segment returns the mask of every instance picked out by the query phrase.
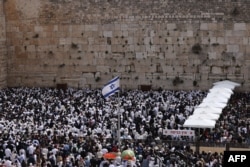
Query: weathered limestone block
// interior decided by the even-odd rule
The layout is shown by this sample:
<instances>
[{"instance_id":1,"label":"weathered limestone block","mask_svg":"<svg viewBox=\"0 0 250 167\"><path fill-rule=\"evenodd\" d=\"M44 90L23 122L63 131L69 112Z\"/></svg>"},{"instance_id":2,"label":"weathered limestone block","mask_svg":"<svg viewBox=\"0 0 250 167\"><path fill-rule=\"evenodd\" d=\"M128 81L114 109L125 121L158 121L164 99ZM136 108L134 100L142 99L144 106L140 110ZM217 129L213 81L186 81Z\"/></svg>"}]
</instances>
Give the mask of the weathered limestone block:
<instances>
[{"instance_id":1,"label":"weathered limestone block","mask_svg":"<svg viewBox=\"0 0 250 167\"><path fill-rule=\"evenodd\" d=\"M249 43L249 37L243 37L243 45L248 45Z\"/></svg>"},{"instance_id":2,"label":"weathered limestone block","mask_svg":"<svg viewBox=\"0 0 250 167\"><path fill-rule=\"evenodd\" d=\"M188 30L186 36L189 37L193 37L194 36L194 32L192 30Z\"/></svg>"},{"instance_id":3,"label":"weathered limestone block","mask_svg":"<svg viewBox=\"0 0 250 167\"><path fill-rule=\"evenodd\" d=\"M170 30L175 30L177 28L176 24L172 23L168 23L167 25L167 29Z\"/></svg>"},{"instance_id":4,"label":"weathered limestone block","mask_svg":"<svg viewBox=\"0 0 250 167\"><path fill-rule=\"evenodd\" d=\"M111 49L112 52L124 52L125 48L125 46L123 45L113 45ZM139 48L138 50L140 50Z\"/></svg>"},{"instance_id":5,"label":"weathered limestone block","mask_svg":"<svg viewBox=\"0 0 250 167\"><path fill-rule=\"evenodd\" d=\"M208 52L208 58L211 59L218 59L217 52Z\"/></svg>"},{"instance_id":6,"label":"weathered limestone block","mask_svg":"<svg viewBox=\"0 0 250 167\"><path fill-rule=\"evenodd\" d=\"M243 37L248 35L247 31L237 30L235 31L233 31L233 36L236 37Z\"/></svg>"},{"instance_id":7,"label":"weathered limestone block","mask_svg":"<svg viewBox=\"0 0 250 167\"><path fill-rule=\"evenodd\" d=\"M222 72L222 68L217 66L212 66L211 68L211 72L214 74L221 74Z\"/></svg>"},{"instance_id":8,"label":"weathered limestone block","mask_svg":"<svg viewBox=\"0 0 250 167\"><path fill-rule=\"evenodd\" d=\"M208 23L201 23L200 26L200 30L208 30Z\"/></svg>"},{"instance_id":9,"label":"weathered limestone block","mask_svg":"<svg viewBox=\"0 0 250 167\"><path fill-rule=\"evenodd\" d=\"M246 47L245 53L246 55L250 55L250 47ZM250 56L245 56L245 58L246 60L250 60Z\"/></svg>"},{"instance_id":10,"label":"weathered limestone block","mask_svg":"<svg viewBox=\"0 0 250 167\"><path fill-rule=\"evenodd\" d=\"M226 30L225 33L225 37L229 37L233 36L233 30Z\"/></svg>"},{"instance_id":11,"label":"weathered limestone block","mask_svg":"<svg viewBox=\"0 0 250 167\"><path fill-rule=\"evenodd\" d=\"M208 37L204 37L200 40L203 40L200 42L204 45L206 45L210 43L210 38Z\"/></svg>"},{"instance_id":12,"label":"weathered limestone block","mask_svg":"<svg viewBox=\"0 0 250 167\"><path fill-rule=\"evenodd\" d=\"M142 52L137 52L135 53L136 59L140 59L147 58L146 56L148 56Z\"/></svg>"},{"instance_id":13,"label":"weathered limestone block","mask_svg":"<svg viewBox=\"0 0 250 167\"><path fill-rule=\"evenodd\" d=\"M225 44L225 38L223 37L217 37L216 43L220 44L221 45Z\"/></svg>"},{"instance_id":14,"label":"weathered limestone block","mask_svg":"<svg viewBox=\"0 0 250 167\"><path fill-rule=\"evenodd\" d=\"M239 45L227 45L227 52L239 52Z\"/></svg>"},{"instance_id":15,"label":"weathered limestone block","mask_svg":"<svg viewBox=\"0 0 250 167\"><path fill-rule=\"evenodd\" d=\"M216 37L210 37L208 40L210 44L216 44L216 39L217 41Z\"/></svg>"},{"instance_id":16,"label":"weathered limestone block","mask_svg":"<svg viewBox=\"0 0 250 167\"><path fill-rule=\"evenodd\" d=\"M212 31L210 30L215 31L219 29L219 25L216 23L208 23L208 30Z\"/></svg>"},{"instance_id":17,"label":"weathered limestone block","mask_svg":"<svg viewBox=\"0 0 250 167\"><path fill-rule=\"evenodd\" d=\"M98 31L98 25L85 25L85 26L84 30L87 31Z\"/></svg>"},{"instance_id":18,"label":"weathered limestone block","mask_svg":"<svg viewBox=\"0 0 250 167\"><path fill-rule=\"evenodd\" d=\"M103 36L106 37L113 37L112 31L103 31Z\"/></svg>"},{"instance_id":19,"label":"weathered limestone block","mask_svg":"<svg viewBox=\"0 0 250 167\"><path fill-rule=\"evenodd\" d=\"M235 23L234 25L234 29L235 31L246 30L246 23Z\"/></svg>"}]
</instances>

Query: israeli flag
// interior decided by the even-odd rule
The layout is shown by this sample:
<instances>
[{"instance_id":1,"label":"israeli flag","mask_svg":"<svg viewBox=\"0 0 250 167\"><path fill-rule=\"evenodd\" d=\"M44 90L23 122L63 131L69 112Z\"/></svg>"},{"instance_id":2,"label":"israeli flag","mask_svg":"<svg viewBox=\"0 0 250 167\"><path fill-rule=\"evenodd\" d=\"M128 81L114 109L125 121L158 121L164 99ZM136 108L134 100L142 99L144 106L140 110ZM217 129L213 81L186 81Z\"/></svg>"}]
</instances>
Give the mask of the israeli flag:
<instances>
[{"instance_id":1,"label":"israeli flag","mask_svg":"<svg viewBox=\"0 0 250 167\"><path fill-rule=\"evenodd\" d=\"M107 98L112 95L119 91L120 87L120 78L118 77L116 77L114 78L106 84L104 86L102 89L102 95L105 97L103 98Z\"/></svg>"}]
</instances>

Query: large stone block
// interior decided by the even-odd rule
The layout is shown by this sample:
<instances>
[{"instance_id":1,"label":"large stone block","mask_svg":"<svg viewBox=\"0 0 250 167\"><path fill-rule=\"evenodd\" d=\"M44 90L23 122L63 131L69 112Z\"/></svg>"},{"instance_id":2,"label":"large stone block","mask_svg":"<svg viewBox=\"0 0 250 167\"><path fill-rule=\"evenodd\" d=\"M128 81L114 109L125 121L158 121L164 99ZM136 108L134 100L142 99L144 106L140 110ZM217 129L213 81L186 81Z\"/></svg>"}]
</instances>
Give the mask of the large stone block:
<instances>
[{"instance_id":1,"label":"large stone block","mask_svg":"<svg viewBox=\"0 0 250 167\"><path fill-rule=\"evenodd\" d=\"M208 23L201 23L200 26L200 30L208 30Z\"/></svg>"},{"instance_id":2,"label":"large stone block","mask_svg":"<svg viewBox=\"0 0 250 167\"><path fill-rule=\"evenodd\" d=\"M98 31L98 25L85 25L85 26L84 30L87 31Z\"/></svg>"},{"instance_id":3,"label":"large stone block","mask_svg":"<svg viewBox=\"0 0 250 167\"><path fill-rule=\"evenodd\" d=\"M247 35L247 32L245 31L240 30L236 30L234 31L233 32L233 36L236 37L243 37Z\"/></svg>"},{"instance_id":4,"label":"large stone block","mask_svg":"<svg viewBox=\"0 0 250 167\"><path fill-rule=\"evenodd\" d=\"M193 37L194 36L194 32L192 30L188 30L186 34L187 37Z\"/></svg>"},{"instance_id":5,"label":"large stone block","mask_svg":"<svg viewBox=\"0 0 250 167\"><path fill-rule=\"evenodd\" d=\"M211 68L211 72L214 74L222 74L223 72L221 67L216 66L212 66Z\"/></svg>"},{"instance_id":6,"label":"large stone block","mask_svg":"<svg viewBox=\"0 0 250 167\"><path fill-rule=\"evenodd\" d=\"M103 31L103 36L106 37L113 37L112 31Z\"/></svg>"},{"instance_id":7,"label":"large stone block","mask_svg":"<svg viewBox=\"0 0 250 167\"><path fill-rule=\"evenodd\" d=\"M213 31L219 30L218 29L219 25L216 23L208 23L208 30Z\"/></svg>"},{"instance_id":8,"label":"large stone block","mask_svg":"<svg viewBox=\"0 0 250 167\"><path fill-rule=\"evenodd\" d=\"M249 37L243 37L243 45L249 45Z\"/></svg>"},{"instance_id":9,"label":"large stone block","mask_svg":"<svg viewBox=\"0 0 250 167\"><path fill-rule=\"evenodd\" d=\"M227 45L227 52L239 52L239 45Z\"/></svg>"},{"instance_id":10,"label":"large stone block","mask_svg":"<svg viewBox=\"0 0 250 167\"><path fill-rule=\"evenodd\" d=\"M167 26L167 30L175 30L177 27L175 23L168 23Z\"/></svg>"},{"instance_id":11,"label":"large stone block","mask_svg":"<svg viewBox=\"0 0 250 167\"><path fill-rule=\"evenodd\" d=\"M216 52L209 52L208 54L208 58L211 59L218 59L217 54Z\"/></svg>"},{"instance_id":12,"label":"large stone block","mask_svg":"<svg viewBox=\"0 0 250 167\"><path fill-rule=\"evenodd\" d=\"M217 43L221 45L225 44L225 38L223 37L217 37L216 42Z\"/></svg>"},{"instance_id":13,"label":"large stone block","mask_svg":"<svg viewBox=\"0 0 250 167\"><path fill-rule=\"evenodd\" d=\"M246 23L235 23L234 25L234 29L235 31L246 30L246 26L247 28Z\"/></svg>"}]
</instances>

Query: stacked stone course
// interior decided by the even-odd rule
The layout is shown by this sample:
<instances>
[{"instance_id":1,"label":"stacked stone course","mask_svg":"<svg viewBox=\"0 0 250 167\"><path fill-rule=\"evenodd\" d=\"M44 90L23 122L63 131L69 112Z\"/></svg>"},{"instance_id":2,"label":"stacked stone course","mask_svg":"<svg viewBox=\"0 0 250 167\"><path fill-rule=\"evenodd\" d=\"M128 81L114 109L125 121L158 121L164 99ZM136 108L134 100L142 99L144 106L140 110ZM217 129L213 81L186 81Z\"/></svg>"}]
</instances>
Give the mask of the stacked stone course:
<instances>
[{"instance_id":1,"label":"stacked stone course","mask_svg":"<svg viewBox=\"0 0 250 167\"><path fill-rule=\"evenodd\" d=\"M178 1L170 0L93 0L32 0L32 4L25 0L1 1L0 6L4 7L4 12L0 13L1 22L6 22L6 30L6 37L0 37L6 42L7 52L8 60L2 71L7 71L7 86L36 86L53 87L58 84L65 83L73 87L84 87L99 88L115 75L121 76L121 83L123 88L137 88L141 85L151 85L156 89L160 87L167 89L209 89L213 82L223 79L228 79L243 83L242 90L248 89L250 85L248 72L249 68L250 40L249 34L250 26L250 1L244 0L235 1L231 0L182 0ZM1 72L0 78L5 78L5 72ZM0 58L4 60L5 53ZM177 78L180 82L176 83Z\"/></svg>"}]
</instances>

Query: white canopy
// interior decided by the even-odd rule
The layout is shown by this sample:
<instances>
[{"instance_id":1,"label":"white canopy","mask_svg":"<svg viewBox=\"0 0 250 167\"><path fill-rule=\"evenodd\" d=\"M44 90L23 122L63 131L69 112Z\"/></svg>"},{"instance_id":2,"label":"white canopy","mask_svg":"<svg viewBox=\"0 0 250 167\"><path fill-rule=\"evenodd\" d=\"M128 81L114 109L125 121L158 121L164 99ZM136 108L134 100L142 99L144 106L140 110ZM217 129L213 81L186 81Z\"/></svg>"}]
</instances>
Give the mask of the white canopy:
<instances>
[{"instance_id":1,"label":"white canopy","mask_svg":"<svg viewBox=\"0 0 250 167\"><path fill-rule=\"evenodd\" d=\"M217 90L213 91L212 91L208 93L206 97L211 96L222 97L228 99L230 98L233 93L228 92L220 90L215 91Z\"/></svg>"},{"instance_id":2,"label":"white canopy","mask_svg":"<svg viewBox=\"0 0 250 167\"><path fill-rule=\"evenodd\" d=\"M227 80L222 80L224 81L219 81L212 84L215 85L227 85L236 86L234 87L239 86L241 85L241 84L231 81Z\"/></svg>"},{"instance_id":3,"label":"white canopy","mask_svg":"<svg viewBox=\"0 0 250 167\"><path fill-rule=\"evenodd\" d=\"M232 90L236 87L241 85L241 84L227 80L223 80L225 81L220 81L213 83L214 87L221 88L227 88Z\"/></svg>"},{"instance_id":4,"label":"white canopy","mask_svg":"<svg viewBox=\"0 0 250 167\"><path fill-rule=\"evenodd\" d=\"M199 118L201 119L192 119L194 118L190 119L192 118L188 119L184 122L183 127L187 127L200 128L214 128L216 123L216 121L214 120Z\"/></svg>"},{"instance_id":5,"label":"white canopy","mask_svg":"<svg viewBox=\"0 0 250 167\"><path fill-rule=\"evenodd\" d=\"M189 119L207 119L214 120L218 120L220 116L219 114L209 113L196 113L194 114L190 116L189 115Z\"/></svg>"},{"instance_id":6,"label":"white canopy","mask_svg":"<svg viewBox=\"0 0 250 167\"><path fill-rule=\"evenodd\" d=\"M199 107L195 109L193 113L193 114L202 113L204 114L207 113L221 114L223 109L221 108L207 107Z\"/></svg>"},{"instance_id":7,"label":"white canopy","mask_svg":"<svg viewBox=\"0 0 250 167\"><path fill-rule=\"evenodd\" d=\"M213 88L225 88L233 90L236 86L232 85L222 84L217 84L219 85L214 85Z\"/></svg>"},{"instance_id":8,"label":"white canopy","mask_svg":"<svg viewBox=\"0 0 250 167\"><path fill-rule=\"evenodd\" d=\"M223 103L208 101L202 103L197 107L203 107L204 108L209 107L220 108L224 109L222 108L226 107L227 103Z\"/></svg>"},{"instance_id":9,"label":"white canopy","mask_svg":"<svg viewBox=\"0 0 250 167\"><path fill-rule=\"evenodd\" d=\"M218 87L211 87L213 88L209 89L209 93L221 93L221 92L226 95L232 95L233 94L233 90L229 88L222 87L216 86Z\"/></svg>"},{"instance_id":10,"label":"white canopy","mask_svg":"<svg viewBox=\"0 0 250 167\"><path fill-rule=\"evenodd\" d=\"M207 97L203 99L202 103L207 103L205 102L212 103L227 103L229 99L230 98L225 98L219 95L217 96L212 96L208 95Z\"/></svg>"},{"instance_id":11,"label":"white canopy","mask_svg":"<svg viewBox=\"0 0 250 167\"><path fill-rule=\"evenodd\" d=\"M189 116L187 120L185 122L183 126L185 127L206 128L214 128L215 126L215 121L218 120L222 111L227 105L228 101L233 93L234 88L241 85L238 83L227 80L223 80L225 81L221 81L213 83L214 87L209 90L209 92L200 105L194 110L193 115Z\"/></svg>"}]
</instances>

